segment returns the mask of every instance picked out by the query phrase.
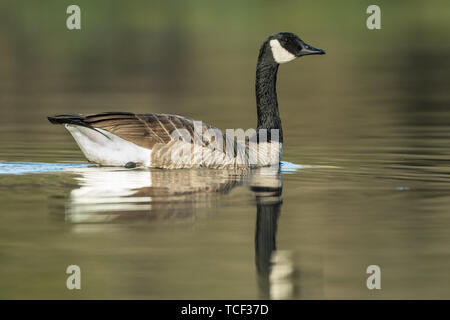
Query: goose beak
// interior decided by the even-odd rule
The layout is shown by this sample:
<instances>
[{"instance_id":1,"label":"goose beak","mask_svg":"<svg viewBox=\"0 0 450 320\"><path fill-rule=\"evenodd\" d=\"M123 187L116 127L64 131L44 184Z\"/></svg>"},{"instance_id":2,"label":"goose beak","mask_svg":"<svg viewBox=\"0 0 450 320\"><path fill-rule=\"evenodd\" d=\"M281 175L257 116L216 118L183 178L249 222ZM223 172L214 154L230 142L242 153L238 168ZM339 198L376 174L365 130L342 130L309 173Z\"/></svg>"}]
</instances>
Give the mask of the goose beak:
<instances>
[{"instance_id":1,"label":"goose beak","mask_svg":"<svg viewBox=\"0 0 450 320\"><path fill-rule=\"evenodd\" d=\"M313 47L305 43L304 43L300 52L299 56L310 55L317 54L321 54L319 55L325 54L325 51L321 49Z\"/></svg>"}]
</instances>

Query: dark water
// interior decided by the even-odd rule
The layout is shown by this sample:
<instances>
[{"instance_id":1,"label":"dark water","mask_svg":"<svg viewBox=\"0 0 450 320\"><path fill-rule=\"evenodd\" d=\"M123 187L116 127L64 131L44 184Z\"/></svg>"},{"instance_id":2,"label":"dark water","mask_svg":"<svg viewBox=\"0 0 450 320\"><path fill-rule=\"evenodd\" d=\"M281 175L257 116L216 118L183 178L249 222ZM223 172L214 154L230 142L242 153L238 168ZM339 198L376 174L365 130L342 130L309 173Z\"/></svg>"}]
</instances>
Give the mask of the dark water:
<instances>
[{"instance_id":1,"label":"dark water","mask_svg":"<svg viewBox=\"0 0 450 320\"><path fill-rule=\"evenodd\" d=\"M222 299L236 298L337 299L358 298L450 298L450 131L449 88L450 46L442 40L449 30L445 1L434 7L411 1L408 13L399 5L385 8L383 30L371 32L364 28L364 6L343 8L290 4L285 7L242 5L233 11L216 4L209 9L193 4L175 11L171 6L142 9L141 4L89 7L85 28L76 35L58 27L64 17L52 19L61 8L46 3L45 10L34 11L22 5L3 5L0 33L5 44L0 47L0 298L135 298L142 299L201 298ZM311 44L328 50L326 56L306 57L280 67L278 88L285 143L282 171L266 169L244 174L210 170L135 170L89 167L70 135L61 127L49 125L46 115L68 112L94 113L104 111L161 112L187 115L222 128L250 128L256 125L253 86L258 45L267 35L281 29L298 32ZM79 264L82 272L82 290L66 290L66 267ZM382 272L381 290L366 289L366 267L378 264ZM112 21L101 14L102 8L112 15ZM184 9L185 15L171 14ZM41 21L31 28L31 20ZM49 12L45 18L36 12Z\"/></svg>"}]
</instances>

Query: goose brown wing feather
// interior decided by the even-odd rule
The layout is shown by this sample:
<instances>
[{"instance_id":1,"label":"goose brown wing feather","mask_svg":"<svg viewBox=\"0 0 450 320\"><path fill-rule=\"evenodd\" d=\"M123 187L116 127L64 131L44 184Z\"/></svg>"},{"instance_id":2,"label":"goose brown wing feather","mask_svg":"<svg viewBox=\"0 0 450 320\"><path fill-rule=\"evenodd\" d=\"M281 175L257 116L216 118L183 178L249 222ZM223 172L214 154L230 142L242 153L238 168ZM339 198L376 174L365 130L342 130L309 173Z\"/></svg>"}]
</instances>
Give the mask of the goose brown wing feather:
<instances>
[{"instance_id":1,"label":"goose brown wing feather","mask_svg":"<svg viewBox=\"0 0 450 320\"><path fill-rule=\"evenodd\" d=\"M174 131L182 129L187 130L191 137L192 142L194 138L194 120L183 116L163 114L138 114L122 112L112 112L108 113L103 113L85 116L82 120L86 125L105 130L137 145L145 148L152 149L157 144L167 144L173 140L171 135ZM213 127L203 124L203 131ZM202 145L207 145L209 141L202 141Z\"/></svg>"}]
</instances>

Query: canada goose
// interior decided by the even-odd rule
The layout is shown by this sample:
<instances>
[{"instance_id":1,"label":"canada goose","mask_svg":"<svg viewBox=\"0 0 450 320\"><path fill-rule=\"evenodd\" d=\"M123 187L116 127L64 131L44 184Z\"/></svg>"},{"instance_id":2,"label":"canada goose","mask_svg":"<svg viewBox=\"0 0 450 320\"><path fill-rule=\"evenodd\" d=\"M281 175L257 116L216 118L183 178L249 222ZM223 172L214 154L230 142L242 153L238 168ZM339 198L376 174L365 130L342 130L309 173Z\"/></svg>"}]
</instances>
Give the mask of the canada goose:
<instances>
[{"instance_id":1,"label":"canada goose","mask_svg":"<svg viewBox=\"0 0 450 320\"><path fill-rule=\"evenodd\" d=\"M238 140L235 136L222 133L216 128L183 116L163 114L137 114L125 112L110 112L84 116L79 114L66 114L47 117L52 124L63 124L72 135L88 160L103 165L133 167L137 165L164 168L190 168L195 167L228 168L278 165L282 154L283 137L276 92L276 80L279 64L286 63L304 55L321 54L326 53L321 49L317 49L307 44L294 34L286 32L281 32L268 37L260 48L257 65L256 76L257 129L243 140Z\"/></svg>"}]
</instances>

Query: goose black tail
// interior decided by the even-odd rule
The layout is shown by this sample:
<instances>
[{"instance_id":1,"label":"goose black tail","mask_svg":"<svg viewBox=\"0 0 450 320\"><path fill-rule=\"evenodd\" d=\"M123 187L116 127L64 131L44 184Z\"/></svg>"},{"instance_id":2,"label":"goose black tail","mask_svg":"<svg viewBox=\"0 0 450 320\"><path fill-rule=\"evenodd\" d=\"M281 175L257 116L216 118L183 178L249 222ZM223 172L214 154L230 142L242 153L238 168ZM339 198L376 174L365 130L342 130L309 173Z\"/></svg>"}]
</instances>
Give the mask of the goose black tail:
<instances>
[{"instance_id":1,"label":"goose black tail","mask_svg":"<svg viewBox=\"0 0 450 320\"><path fill-rule=\"evenodd\" d=\"M62 115L49 116L48 119L52 124L68 124L82 126L93 130L103 135L107 138L110 139L109 137L89 124L84 121L85 117L79 114L60 114Z\"/></svg>"}]
</instances>

